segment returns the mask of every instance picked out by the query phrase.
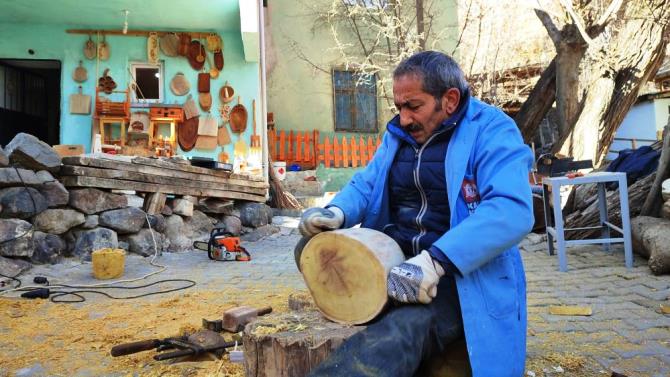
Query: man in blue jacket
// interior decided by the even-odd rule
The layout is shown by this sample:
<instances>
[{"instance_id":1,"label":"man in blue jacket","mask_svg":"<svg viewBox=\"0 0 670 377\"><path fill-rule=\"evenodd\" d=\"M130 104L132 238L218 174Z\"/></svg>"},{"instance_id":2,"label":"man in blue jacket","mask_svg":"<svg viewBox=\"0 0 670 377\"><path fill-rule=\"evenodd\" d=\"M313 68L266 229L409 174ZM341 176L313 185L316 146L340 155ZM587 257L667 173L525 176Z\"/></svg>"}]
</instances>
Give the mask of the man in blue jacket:
<instances>
[{"instance_id":1,"label":"man in blue jacket","mask_svg":"<svg viewBox=\"0 0 670 377\"><path fill-rule=\"evenodd\" d=\"M530 150L523 142L515 123L500 110L470 97L467 83L461 70L451 58L441 52L427 51L415 54L401 63L394 71L393 93L398 115L389 122L383 141L370 164L355 176L325 208L312 208L304 212L298 227L304 236L312 236L322 231L357 225L382 231L398 242L408 259L402 264L392 269L388 277L388 295L399 303L364 330L346 341L313 375L369 376L409 376L421 373L421 362L441 353L449 343L465 337L473 376L519 376L523 374L526 349L526 311L525 276L517 244L530 230L533 224L531 193L527 177L532 161Z\"/></svg>"}]
</instances>

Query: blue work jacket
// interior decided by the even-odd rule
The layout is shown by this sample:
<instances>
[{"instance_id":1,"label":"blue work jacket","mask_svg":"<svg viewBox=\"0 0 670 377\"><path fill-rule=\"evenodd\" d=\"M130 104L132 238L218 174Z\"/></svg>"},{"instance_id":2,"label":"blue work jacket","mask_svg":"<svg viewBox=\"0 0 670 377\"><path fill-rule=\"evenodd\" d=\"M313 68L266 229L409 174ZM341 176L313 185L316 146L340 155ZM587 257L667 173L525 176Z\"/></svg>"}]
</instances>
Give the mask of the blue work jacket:
<instances>
[{"instance_id":1,"label":"blue work jacket","mask_svg":"<svg viewBox=\"0 0 670 377\"><path fill-rule=\"evenodd\" d=\"M523 266L517 244L531 230L533 223L532 199L528 176L532 161L530 149L524 144L519 131L514 122L501 111L471 97L467 112L450 139L444 166L450 211L450 229L433 244L449 258L461 273L455 276L458 290L470 363L474 377L523 376L526 351L526 284ZM387 131L380 146L369 165L355 176L328 205L340 207L345 215L345 229L356 224L381 231L389 222L388 175L401 140Z\"/></svg>"}]
</instances>

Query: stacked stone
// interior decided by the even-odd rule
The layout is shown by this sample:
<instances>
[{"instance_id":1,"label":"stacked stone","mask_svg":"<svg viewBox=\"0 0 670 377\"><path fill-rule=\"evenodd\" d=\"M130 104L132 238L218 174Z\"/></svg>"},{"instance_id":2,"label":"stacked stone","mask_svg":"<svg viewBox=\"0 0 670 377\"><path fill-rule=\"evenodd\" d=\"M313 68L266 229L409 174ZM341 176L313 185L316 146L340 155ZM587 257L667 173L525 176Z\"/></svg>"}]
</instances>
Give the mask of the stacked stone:
<instances>
[{"instance_id":1,"label":"stacked stone","mask_svg":"<svg viewBox=\"0 0 670 377\"><path fill-rule=\"evenodd\" d=\"M65 257L74 257L88 261L92 251L103 248L120 248L145 256L164 251L175 252L191 250L194 240L206 240L214 226L223 227L231 234L243 235L243 239L256 240L279 230L271 226L272 210L265 204L240 202L235 204L213 199L198 200L192 197L169 199L160 214L148 215L142 209L143 197L114 193L92 188L66 189L57 179L62 160L52 148L32 135L20 133L4 149L0 148L0 274L13 277L30 268L32 264L57 263Z\"/></svg>"}]
</instances>

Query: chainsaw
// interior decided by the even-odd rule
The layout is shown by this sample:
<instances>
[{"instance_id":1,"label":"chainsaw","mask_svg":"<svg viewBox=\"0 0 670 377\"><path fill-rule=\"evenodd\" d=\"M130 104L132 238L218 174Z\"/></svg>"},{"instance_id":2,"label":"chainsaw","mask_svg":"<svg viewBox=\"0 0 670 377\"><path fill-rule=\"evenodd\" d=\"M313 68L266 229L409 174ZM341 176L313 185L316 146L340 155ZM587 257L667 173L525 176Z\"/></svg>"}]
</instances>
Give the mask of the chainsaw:
<instances>
[{"instance_id":1,"label":"chainsaw","mask_svg":"<svg viewBox=\"0 0 670 377\"><path fill-rule=\"evenodd\" d=\"M209 241L196 241L192 244L194 248L200 250L207 251L209 259L217 261L250 261L251 257L248 251L240 245L240 239L221 228L215 228L211 231Z\"/></svg>"}]
</instances>

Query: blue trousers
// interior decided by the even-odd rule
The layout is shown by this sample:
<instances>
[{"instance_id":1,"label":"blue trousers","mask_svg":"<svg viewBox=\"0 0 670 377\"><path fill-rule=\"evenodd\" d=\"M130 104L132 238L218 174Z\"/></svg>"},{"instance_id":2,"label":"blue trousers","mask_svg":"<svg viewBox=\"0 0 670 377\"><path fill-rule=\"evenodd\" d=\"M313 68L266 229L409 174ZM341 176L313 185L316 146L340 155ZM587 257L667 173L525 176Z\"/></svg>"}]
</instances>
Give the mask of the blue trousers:
<instances>
[{"instance_id":1,"label":"blue trousers","mask_svg":"<svg viewBox=\"0 0 670 377\"><path fill-rule=\"evenodd\" d=\"M393 306L366 328L345 341L331 356L310 373L310 376L410 376L425 374L420 372L421 364L432 356L443 352L448 344L463 337L463 325L460 306L455 281L452 276L444 276L439 282L436 298L429 304L401 305Z\"/></svg>"}]
</instances>

